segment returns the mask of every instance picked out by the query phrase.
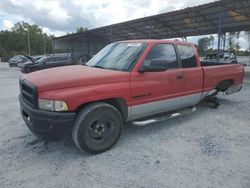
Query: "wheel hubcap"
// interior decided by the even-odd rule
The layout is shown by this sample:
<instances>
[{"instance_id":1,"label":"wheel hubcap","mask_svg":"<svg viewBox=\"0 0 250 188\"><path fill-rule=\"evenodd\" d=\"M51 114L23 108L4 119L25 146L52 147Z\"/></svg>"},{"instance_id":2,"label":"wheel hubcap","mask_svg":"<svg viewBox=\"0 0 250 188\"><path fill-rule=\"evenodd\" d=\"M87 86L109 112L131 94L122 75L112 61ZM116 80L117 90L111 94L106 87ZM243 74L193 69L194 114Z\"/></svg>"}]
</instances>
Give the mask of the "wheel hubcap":
<instances>
[{"instance_id":1,"label":"wheel hubcap","mask_svg":"<svg viewBox=\"0 0 250 188\"><path fill-rule=\"evenodd\" d=\"M90 138L96 140L96 141L105 139L106 138L113 133L114 129L114 122L110 120L105 119L101 119L92 123L89 128L89 134Z\"/></svg>"}]
</instances>

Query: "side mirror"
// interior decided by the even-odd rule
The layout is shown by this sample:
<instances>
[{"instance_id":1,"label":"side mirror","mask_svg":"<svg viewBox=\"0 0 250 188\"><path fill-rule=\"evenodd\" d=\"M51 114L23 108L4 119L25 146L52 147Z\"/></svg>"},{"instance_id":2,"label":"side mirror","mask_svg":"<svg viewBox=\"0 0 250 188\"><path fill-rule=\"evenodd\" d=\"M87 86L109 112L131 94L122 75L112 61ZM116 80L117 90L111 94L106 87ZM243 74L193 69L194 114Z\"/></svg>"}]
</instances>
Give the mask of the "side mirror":
<instances>
[{"instance_id":1,"label":"side mirror","mask_svg":"<svg viewBox=\"0 0 250 188\"><path fill-rule=\"evenodd\" d=\"M153 60L148 64L150 65L144 65L144 64L140 67L139 71L140 73L147 72L158 72L165 71L167 70L167 66L166 66L168 62L169 61L163 60Z\"/></svg>"}]
</instances>

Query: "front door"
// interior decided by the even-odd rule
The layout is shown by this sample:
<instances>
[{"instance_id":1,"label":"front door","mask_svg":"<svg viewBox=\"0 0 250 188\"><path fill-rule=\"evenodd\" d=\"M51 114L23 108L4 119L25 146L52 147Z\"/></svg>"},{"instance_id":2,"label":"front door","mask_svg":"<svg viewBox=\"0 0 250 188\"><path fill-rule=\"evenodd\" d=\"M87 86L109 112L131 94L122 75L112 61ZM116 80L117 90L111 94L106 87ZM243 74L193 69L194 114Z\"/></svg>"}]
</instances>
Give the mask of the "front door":
<instances>
[{"instance_id":1,"label":"front door","mask_svg":"<svg viewBox=\"0 0 250 188\"><path fill-rule=\"evenodd\" d=\"M184 83L183 78L183 72L181 68L179 68L175 49L172 44L156 44L151 50L146 57L143 64L148 64L152 60L165 60L169 63L166 63L167 70L162 72L146 72L142 73L136 72L131 72L131 93L130 116L130 120L135 119L141 118L146 116L155 114L167 111L176 109L180 107L181 101L181 97Z\"/></svg>"}]
</instances>

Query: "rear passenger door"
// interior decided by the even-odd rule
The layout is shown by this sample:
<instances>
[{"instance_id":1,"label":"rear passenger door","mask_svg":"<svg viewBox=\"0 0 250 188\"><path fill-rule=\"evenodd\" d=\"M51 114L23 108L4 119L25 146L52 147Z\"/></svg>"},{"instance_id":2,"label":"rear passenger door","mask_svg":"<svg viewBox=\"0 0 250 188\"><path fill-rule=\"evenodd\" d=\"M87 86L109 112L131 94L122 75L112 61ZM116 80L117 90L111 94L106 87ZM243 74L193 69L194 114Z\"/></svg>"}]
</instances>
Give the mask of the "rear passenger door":
<instances>
[{"instance_id":1,"label":"rear passenger door","mask_svg":"<svg viewBox=\"0 0 250 188\"><path fill-rule=\"evenodd\" d=\"M183 88L183 95L182 102L183 106L188 106L197 104L200 100L202 95L203 81L203 72L202 68L197 62L199 61L196 56L194 47L190 45L177 45L177 49L179 58L180 58L182 67L184 83Z\"/></svg>"}]
</instances>

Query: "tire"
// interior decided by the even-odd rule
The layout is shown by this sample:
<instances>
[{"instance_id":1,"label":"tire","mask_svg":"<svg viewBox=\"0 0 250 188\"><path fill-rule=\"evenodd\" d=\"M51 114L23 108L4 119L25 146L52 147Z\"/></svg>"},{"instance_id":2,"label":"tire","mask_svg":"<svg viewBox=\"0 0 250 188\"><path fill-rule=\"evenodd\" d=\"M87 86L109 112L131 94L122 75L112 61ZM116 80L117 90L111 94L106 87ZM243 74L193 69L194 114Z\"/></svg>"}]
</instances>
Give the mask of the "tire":
<instances>
[{"instance_id":1,"label":"tire","mask_svg":"<svg viewBox=\"0 0 250 188\"><path fill-rule=\"evenodd\" d=\"M76 145L81 151L85 151L88 153L95 154L103 152L113 147L116 143L120 137L123 125L122 115L116 108L111 105L101 102L97 102L99 103L94 103L87 106L80 111L77 116L72 130L72 136L73 140Z\"/></svg>"}]
</instances>

